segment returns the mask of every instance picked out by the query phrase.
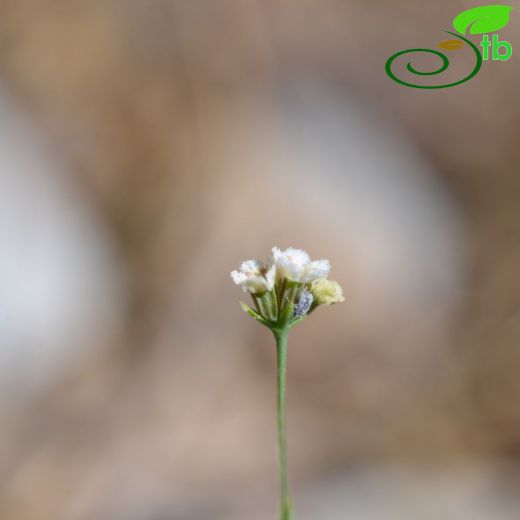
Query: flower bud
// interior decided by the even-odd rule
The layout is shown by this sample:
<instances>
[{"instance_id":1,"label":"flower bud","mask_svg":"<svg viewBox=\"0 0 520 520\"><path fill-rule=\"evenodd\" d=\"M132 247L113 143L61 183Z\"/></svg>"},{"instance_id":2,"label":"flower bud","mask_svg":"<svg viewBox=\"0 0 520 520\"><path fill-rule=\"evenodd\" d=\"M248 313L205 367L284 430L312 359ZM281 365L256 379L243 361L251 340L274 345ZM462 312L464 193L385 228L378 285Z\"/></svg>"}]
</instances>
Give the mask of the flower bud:
<instances>
[{"instance_id":1,"label":"flower bud","mask_svg":"<svg viewBox=\"0 0 520 520\"><path fill-rule=\"evenodd\" d=\"M319 305L329 305L345 301L344 300L342 287L337 282L323 278L313 282L311 286L311 292L314 297L315 302Z\"/></svg>"}]
</instances>

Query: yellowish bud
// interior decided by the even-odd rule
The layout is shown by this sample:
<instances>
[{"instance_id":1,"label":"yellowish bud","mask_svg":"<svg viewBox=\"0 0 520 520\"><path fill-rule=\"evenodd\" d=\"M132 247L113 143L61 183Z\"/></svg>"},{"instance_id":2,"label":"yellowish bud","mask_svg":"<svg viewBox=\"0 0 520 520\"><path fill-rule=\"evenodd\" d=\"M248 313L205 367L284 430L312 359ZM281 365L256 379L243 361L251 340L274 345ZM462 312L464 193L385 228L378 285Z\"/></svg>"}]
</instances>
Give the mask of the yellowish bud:
<instances>
[{"instance_id":1,"label":"yellowish bud","mask_svg":"<svg viewBox=\"0 0 520 520\"><path fill-rule=\"evenodd\" d=\"M313 282L311 286L311 292L314 297L315 302L319 305L329 305L345 301L342 288L337 282L323 278Z\"/></svg>"}]
</instances>

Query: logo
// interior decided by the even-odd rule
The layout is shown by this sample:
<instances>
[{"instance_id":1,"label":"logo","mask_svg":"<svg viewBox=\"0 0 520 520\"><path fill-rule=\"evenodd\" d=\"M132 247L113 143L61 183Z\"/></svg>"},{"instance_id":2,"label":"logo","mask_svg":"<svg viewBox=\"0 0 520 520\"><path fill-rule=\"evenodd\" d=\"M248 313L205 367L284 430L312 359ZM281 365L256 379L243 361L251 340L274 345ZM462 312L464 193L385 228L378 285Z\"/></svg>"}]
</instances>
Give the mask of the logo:
<instances>
[{"instance_id":1,"label":"logo","mask_svg":"<svg viewBox=\"0 0 520 520\"><path fill-rule=\"evenodd\" d=\"M423 48L408 49L396 53L387 60L385 68L387 75L396 82L404 86L420 89L440 89L452 87L465 83L477 75L481 68L484 61L506 61L510 59L513 52L512 45L507 41L501 40L496 32L505 27L508 23L513 7L505 5L487 5L470 9L462 12L453 19L453 26L456 32L444 31L455 38L440 43L437 47L447 51L454 51L464 48L469 48L475 60L474 69L462 79L444 84L429 85L412 83L399 78L394 72L394 62L402 56L412 53L426 53L440 58L442 64L434 71L422 71L415 68L409 60L406 66L407 71L414 75L424 77L439 75L448 69L450 62L446 54L438 50ZM466 35L484 35L478 47Z\"/></svg>"}]
</instances>

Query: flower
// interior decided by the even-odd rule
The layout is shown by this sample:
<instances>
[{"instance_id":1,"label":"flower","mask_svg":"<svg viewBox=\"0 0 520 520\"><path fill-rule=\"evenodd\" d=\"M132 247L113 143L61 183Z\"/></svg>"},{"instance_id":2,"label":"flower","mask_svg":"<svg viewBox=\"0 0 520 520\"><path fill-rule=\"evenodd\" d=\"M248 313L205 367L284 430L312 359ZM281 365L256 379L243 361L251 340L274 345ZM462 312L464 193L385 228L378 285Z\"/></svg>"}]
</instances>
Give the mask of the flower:
<instances>
[{"instance_id":1,"label":"flower","mask_svg":"<svg viewBox=\"0 0 520 520\"><path fill-rule=\"evenodd\" d=\"M345 300L341 286L336 282L325 278L321 278L313 282L311 286L311 292L314 297L315 301L318 305L329 305L341 302Z\"/></svg>"},{"instance_id":2,"label":"flower","mask_svg":"<svg viewBox=\"0 0 520 520\"><path fill-rule=\"evenodd\" d=\"M327 279L330 269L330 264L327 259L312 261L307 253L301 249L291 248L282 251L277 247L272 247L272 258L265 262L258 260L248 260L242 263L239 269L231 272L231 279L247 293L251 294L254 304L254 308L241 301L241 306L246 313L274 332L287 331L310 314L320 305L329 305L344 301L342 290L338 283Z\"/></svg>"},{"instance_id":3,"label":"flower","mask_svg":"<svg viewBox=\"0 0 520 520\"><path fill-rule=\"evenodd\" d=\"M239 269L231 272L231 279L247 293L250 293L254 304L254 308L244 302L240 302L243 311L273 332L276 343L277 365L277 410L279 465L281 489L280 506L280 519L289 520L292 516L287 477L285 415L286 373L288 336L291 329L304 320L320 305L328 305L344 301L342 290L338 283L327 279L330 269L330 264L328 260L311 261L309 255L301 249L289 248L283 251L276 247L272 247L272 257L269 261L249 260L242 263Z\"/></svg>"},{"instance_id":4,"label":"flower","mask_svg":"<svg viewBox=\"0 0 520 520\"><path fill-rule=\"evenodd\" d=\"M241 287L246 293L257 294L262 294L273 289L276 277L276 265L256 260L247 260L242 263L239 269L231 272L231 277L235 283Z\"/></svg>"},{"instance_id":5,"label":"flower","mask_svg":"<svg viewBox=\"0 0 520 520\"><path fill-rule=\"evenodd\" d=\"M290 281L302 283L309 283L317 279L326 277L330 271L330 264L328 260L323 260L311 261L309 256L304 250L292 248L282 251L277 247L272 247L273 262L276 266L278 278L286 278Z\"/></svg>"}]
</instances>

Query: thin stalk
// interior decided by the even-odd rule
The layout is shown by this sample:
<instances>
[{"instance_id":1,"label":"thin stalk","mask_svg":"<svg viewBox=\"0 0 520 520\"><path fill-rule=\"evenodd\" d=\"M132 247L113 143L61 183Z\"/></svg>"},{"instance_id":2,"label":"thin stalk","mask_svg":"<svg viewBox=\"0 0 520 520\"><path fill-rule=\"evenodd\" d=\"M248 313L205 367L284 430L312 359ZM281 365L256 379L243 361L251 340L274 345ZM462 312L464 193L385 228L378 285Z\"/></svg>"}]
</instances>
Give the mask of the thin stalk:
<instances>
[{"instance_id":1,"label":"thin stalk","mask_svg":"<svg viewBox=\"0 0 520 520\"><path fill-rule=\"evenodd\" d=\"M278 439L279 468L280 476L280 520L291 520L292 516L292 511L289 493L287 467L286 417L285 419L286 393L287 346L288 329L278 331L274 331L276 341L277 353L277 409Z\"/></svg>"}]
</instances>

